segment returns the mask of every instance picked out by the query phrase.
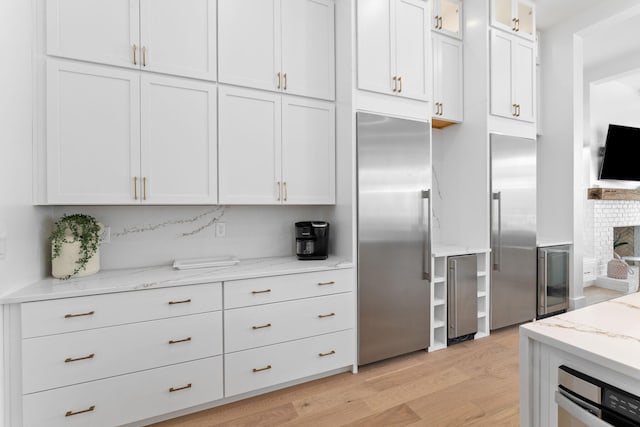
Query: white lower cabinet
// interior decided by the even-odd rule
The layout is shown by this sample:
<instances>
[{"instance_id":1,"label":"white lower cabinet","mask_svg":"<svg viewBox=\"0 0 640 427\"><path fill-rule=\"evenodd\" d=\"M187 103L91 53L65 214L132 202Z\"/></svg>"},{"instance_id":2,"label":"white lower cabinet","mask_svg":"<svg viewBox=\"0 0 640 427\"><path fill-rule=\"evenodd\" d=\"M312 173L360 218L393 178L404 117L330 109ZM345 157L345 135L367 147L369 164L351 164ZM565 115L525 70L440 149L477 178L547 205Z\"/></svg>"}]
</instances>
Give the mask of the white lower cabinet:
<instances>
[{"instance_id":1,"label":"white lower cabinet","mask_svg":"<svg viewBox=\"0 0 640 427\"><path fill-rule=\"evenodd\" d=\"M225 355L225 396L231 396L267 387L351 365L354 360L355 334L353 330L338 332L280 344L253 349Z\"/></svg>"},{"instance_id":2,"label":"white lower cabinet","mask_svg":"<svg viewBox=\"0 0 640 427\"><path fill-rule=\"evenodd\" d=\"M181 409L217 400L223 398L223 356L217 356L199 360L76 385L27 395L23 399L23 427L58 427L113 426L125 424Z\"/></svg>"}]
</instances>

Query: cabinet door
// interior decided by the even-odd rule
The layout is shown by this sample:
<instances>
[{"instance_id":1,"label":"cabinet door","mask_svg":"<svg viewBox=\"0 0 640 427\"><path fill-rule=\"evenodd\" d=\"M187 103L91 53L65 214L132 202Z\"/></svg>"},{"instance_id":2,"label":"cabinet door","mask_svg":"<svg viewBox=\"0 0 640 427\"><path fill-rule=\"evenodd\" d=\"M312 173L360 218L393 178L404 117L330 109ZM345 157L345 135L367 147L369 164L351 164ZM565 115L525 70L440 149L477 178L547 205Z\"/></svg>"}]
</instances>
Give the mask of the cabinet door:
<instances>
[{"instance_id":1,"label":"cabinet door","mask_svg":"<svg viewBox=\"0 0 640 427\"><path fill-rule=\"evenodd\" d=\"M461 122L463 119L463 48L461 42L447 37L438 36L434 35L434 41L438 46L437 52L439 65L437 82L438 84L438 97L433 100L441 103L439 118L449 121Z\"/></svg>"},{"instance_id":2,"label":"cabinet door","mask_svg":"<svg viewBox=\"0 0 640 427\"><path fill-rule=\"evenodd\" d=\"M395 75L395 47L392 43L391 32L391 5L394 0L357 0L357 84L359 89L388 94L394 93L394 83L392 79Z\"/></svg>"},{"instance_id":3,"label":"cabinet door","mask_svg":"<svg viewBox=\"0 0 640 427\"><path fill-rule=\"evenodd\" d=\"M48 202L59 204L125 204L140 203L135 199L134 178L139 176L140 164L140 129L139 72L54 59L48 59L47 64L47 170Z\"/></svg>"},{"instance_id":4,"label":"cabinet door","mask_svg":"<svg viewBox=\"0 0 640 427\"><path fill-rule=\"evenodd\" d=\"M395 22L396 68L399 81L398 92L400 96L426 101L429 97L429 89L430 83L428 65L428 49L431 47L427 44L429 28L427 4L420 0L395 0L395 19L391 22Z\"/></svg>"},{"instance_id":5,"label":"cabinet door","mask_svg":"<svg viewBox=\"0 0 640 427\"><path fill-rule=\"evenodd\" d=\"M334 3L330 0L282 0L281 14L282 30L282 58L283 90L291 94L300 95L331 100L335 99L335 76L334 27Z\"/></svg>"},{"instance_id":6,"label":"cabinet door","mask_svg":"<svg viewBox=\"0 0 640 427\"><path fill-rule=\"evenodd\" d=\"M526 0L516 0L517 16L516 34L531 40L535 40L536 29L535 8L534 4Z\"/></svg>"},{"instance_id":7,"label":"cabinet door","mask_svg":"<svg viewBox=\"0 0 640 427\"><path fill-rule=\"evenodd\" d=\"M219 165L219 204L281 204L281 95L244 89L219 86L219 141L218 145Z\"/></svg>"},{"instance_id":8,"label":"cabinet door","mask_svg":"<svg viewBox=\"0 0 640 427\"><path fill-rule=\"evenodd\" d=\"M434 0L433 3L433 19L432 17L433 25L430 27L435 31L461 39L462 37L462 2L459 0Z\"/></svg>"},{"instance_id":9,"label":"cabinet door","mask_svg":"<svg viewBox=\"0 0 640 427\"><path fill-rule=\"evenodd\" d=\"M142 132L141 194L144 202L168 204L217 204L217 168L216 85L211 83L144 73L141 78Z\"/></svg>"},{"instance_id":10,"label":"cabinet door","mask_svg":"<svg viewBox=\"0 0 640 427\"><path fill-rule=\"evenodd\" d=\"M140 28L141 59L142 69L152 71L210 80L216 80L216 0L140 0L141 23Z\"/></svg>"},{"instance_id":11,"label":"cabinet door","mask_svg":"<svg viewBox=\"0 0 640 427\"><path fill-rule=\"evenodd\" d=\"M515 31L516 27L515 16L515 12L513 6L513 0L491 0L491 25L497 28L510 32Z\"/></svg>"},{"instance_id":12,"label":"cabinet door","mask_svg":"<svg viewBox=\"0 0 640 427\"><path fill-rule=\"evenodd\" d=\"M513 95L514 103L518 104L518 119L530 122L534 122L536 109L535 100L535 51L533 43L523 40L517 40L512 43L513 49Z\"/></svg>"},{"instance_id":13,"label":"cabinet door","mask_svg":"<svg viewBox=\"0 0 640 427\"><path fill-rule=\"evenodd\" d=\"M499 31L491 30L491 67L490 71L491 89L491 114L511 118L515 118L515 102L512 96L512 89L513 85L512 78L513 51L512 46L513 38Z\"/></svg>"},{"instance_id":14,"label":"cabinet door","mask_svg":"<svg viewBox=\"0 0 640 427\"><path fill-rule=\"evenodd\" d=\"M138 68L139 64L138 59L139 49L136 53L136 64L134 64L134 44L138 50L139 30L139 0L47 0L46 5L47 35L47 54L132 68Z\"/></svg>"},{"instance_id":15,"label":"cabinet door","mask_svg":"<svg viewBox=\"0 0 640 427\"><path fill-rule=\"evenodd\" d=\"M219 68L219 78L220 82L268 90L276 90L282 87L282 76L278 77L277 73L281 73L280 44L280 18L278 5L280 0L218 0L218 7L219 20L218 24Z\"/></svg>"},{"instance_id":16,"label":"cabinet door","mask_svg":"<svg viewBox=\"0 0 640 427\"><path fill-rule=\"evenodd\" d=\"M284 96L282 104L282 163L283 201L288 204L335 204L335 108L333 103Z\"/></svg>"}]
</instances>

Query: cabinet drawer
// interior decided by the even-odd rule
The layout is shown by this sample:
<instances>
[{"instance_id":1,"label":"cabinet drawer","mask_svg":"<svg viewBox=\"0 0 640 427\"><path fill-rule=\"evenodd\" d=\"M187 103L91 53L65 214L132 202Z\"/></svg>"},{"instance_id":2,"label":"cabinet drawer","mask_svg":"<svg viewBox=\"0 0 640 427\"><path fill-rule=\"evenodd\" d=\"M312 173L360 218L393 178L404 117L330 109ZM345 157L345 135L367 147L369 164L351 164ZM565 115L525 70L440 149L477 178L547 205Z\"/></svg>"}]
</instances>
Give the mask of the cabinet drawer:
<instances>
[{"instance_id":1,"label":"cabinet drawer","mask_svg":"<svg viewBox=\"0 0 640 427\"><path fill-rule=\"evenodd\" d=\"M272 304L228 310L224 311L225 329L225 349L226 353L317 335L353 328L355 309L352 292Z\"/></svg>"},{"instance_id":2,"label":"cabinet drawer","mask_svg":"<svg viewBox=\"0 0 640 427\"><path fill-rule=\"evenodd\" d=\"M328 371L353 364L355 360L355 353L354 348L355 338L354 329L339 332L240 352L225 355L225 396L231 396L250 391Z\"/></svg>"},{"instance_id":3,"label":"cabinet drawer","mask_svg":"<svg viewBox=\"0 0 640 427\"><path fill-rule=\"evenodd\" d=\"M225 282L225 288L224 303L225 309L283 301L350 291L354 290L355 278L352 268L336 270L253 279Z\"/></svg>"},{"instance_id":4,"label":"cabinet drawer","mask_svg":"<svg viewBox=\"0 0 640 427\"><path fill-rule=\"evenodd\" d=\"M23 398L23 427L90 426L111 426L120 425L220 399L223 395L222 356L219 356L91 382L28 395Z\"/></svg>"},{"instance_id":5,"label":"cabinet drawer","mask_svg":"<svg viewBox=\"0 0 640 427\"><path fill-rule=\"evenodd\" d=\"M222 294L220 282L208 284L184 286L149 290L108 294L43 301L21 304L22 316L23 338L70 332L128 323L221 310Z\"/></svg>"},{"instance_id":6,"label":"cabinet drawer","mask_svg":"<svg viewBox=\"0 0 640 427\"><path fill-rule=\"evenodd\" d=\"M201 314L77 332L23 340L23 393L27 394L39 391L157 367L222 354L222 315L220 311Z\"/></svg>"}]
</instances>

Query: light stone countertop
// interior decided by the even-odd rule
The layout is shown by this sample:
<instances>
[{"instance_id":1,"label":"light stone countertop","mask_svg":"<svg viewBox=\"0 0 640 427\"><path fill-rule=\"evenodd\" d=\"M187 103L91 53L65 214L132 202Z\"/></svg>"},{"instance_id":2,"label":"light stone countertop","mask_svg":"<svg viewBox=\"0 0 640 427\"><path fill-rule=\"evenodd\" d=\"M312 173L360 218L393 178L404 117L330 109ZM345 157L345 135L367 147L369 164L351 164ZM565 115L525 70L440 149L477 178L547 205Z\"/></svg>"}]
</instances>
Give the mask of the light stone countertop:
<instances>
[{"instance_id":1,"label":"light stone countertop","mask_svg":"<svg viewBox=\"0 0 640 427\"><path fill-rule=\"evenodd\" d=\"M634 293L625 296L552 317L523 325L519 328L521 337L525 336L540 342L567 352L636 379L640 379L640 293Z\"/></svg>"},{"instance_id":2,"label":"light stone countertop","mask_svg":"<svg viewBox=\"0 0 640 427\"><path fill-rule=\"evenodd\" d=\"M279 257L248 259L241 259L239 264L225 267L179 270L173 269L170 265L139 268L104 270L91 276L66 280L50 278L30 284L16 291L0 297L0 304L10 304L73 297L157 288L264 277L329 270L354 268L354 264L349 260L331 257L326 260L301 261L293 257Z\"/></svg>"}]
</instances>

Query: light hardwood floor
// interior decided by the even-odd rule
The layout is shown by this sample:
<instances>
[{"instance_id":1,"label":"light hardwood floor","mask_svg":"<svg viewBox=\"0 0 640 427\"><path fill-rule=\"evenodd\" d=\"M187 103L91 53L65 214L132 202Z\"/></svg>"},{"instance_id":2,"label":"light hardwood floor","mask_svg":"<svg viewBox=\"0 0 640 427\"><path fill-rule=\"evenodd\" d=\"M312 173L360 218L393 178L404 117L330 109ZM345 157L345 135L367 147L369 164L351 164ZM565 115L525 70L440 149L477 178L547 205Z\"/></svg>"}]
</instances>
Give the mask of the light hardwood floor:
<instances>
[{"instance_id":1,"label":"light hardwood floor","mask_svg":"<svg viewBox=\"0 0 640 427\"><path fill-rule=\"evenodd\" d=\"M418 352L362 367L358 374L345 373L288 388L157 424L154 427L271 426L436 426L518 426L519 402L518 357L518 327L510 327L493 333L487 338L455 345L434 353Z\"/></svg>"}]
</instances>

